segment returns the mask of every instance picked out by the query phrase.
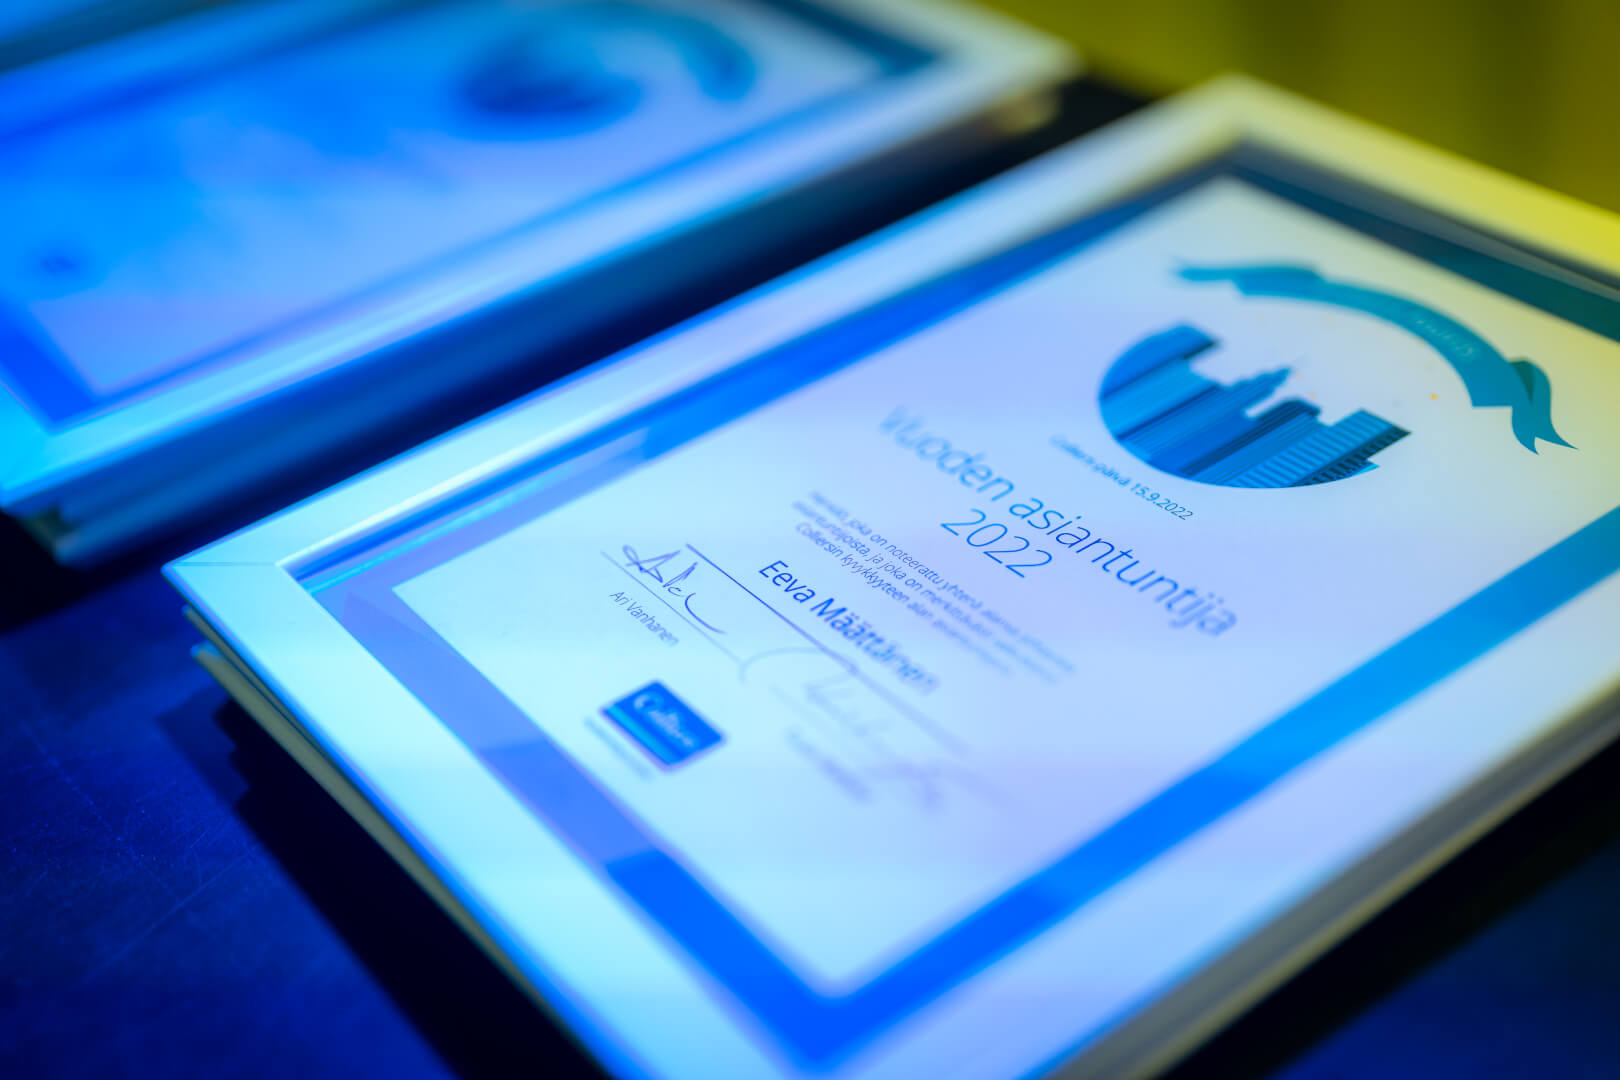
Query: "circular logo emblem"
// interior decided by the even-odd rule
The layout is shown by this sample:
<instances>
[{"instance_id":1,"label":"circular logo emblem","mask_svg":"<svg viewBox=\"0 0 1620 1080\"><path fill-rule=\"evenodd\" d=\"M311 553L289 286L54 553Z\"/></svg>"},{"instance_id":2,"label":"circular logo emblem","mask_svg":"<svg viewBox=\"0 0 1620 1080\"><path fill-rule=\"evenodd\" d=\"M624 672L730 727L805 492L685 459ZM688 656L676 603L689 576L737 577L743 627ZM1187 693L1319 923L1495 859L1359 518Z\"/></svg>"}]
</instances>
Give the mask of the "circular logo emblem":
<instances>
[{"instance_id":1,"label":"circular logo emblem","mask_svg":"<svg viewBox=\"0 0 1620 1080\"><path fill-rule=\"evenodd\" d=\"M1183 324L1149 335L1125 351L1110 367L1099 390L1102 419L1116 440L1141 461L1158 470L1195 482L1246 488L1300 487L1344 479L1376 468L1373 458L1411 432L1361 408L1330 424L1322 422L1318 406L1298 398L1274 398L1290 374L1285 368L1226 383L1199 373L1198 359L1219 342L1196 326ZM1462 383L1473 407L1506 407L1513 436L1524 449L1537 453L1538 441L1568 447L1551 422L1551 386L1545 373L1528 359L1508 359L1472 330L1441 312L1401 296L1323 277L1307 266L1183 267L1178 276L1192 283L1231 283L1241 294L1326 304L1376 318L1412 333L1442 357Z\"/></svg>"},{"instance_id":2,"label":"circular logo emblem","mask_svg":"<svg viewBox=\"0 0 1620 1080\"><path fill-rule=\"evenodd\" d=\"M1148 337L1126 351L1111 367L1101 387L1101 414L1112 435L1138 459L1159 470L1193 481L1235 487L1291 487L1340 480L1372 467L1369 459L1410 432L1362 409L1332 424L1322 423L1318 406L1296 398L1281 399L1253 416L1249 410L1272 397L1289 376L1286 368L1225 384L1197 373L1197 357L1218 343L1198 328L1182 325Z\"/></svg>"}]
</instances>

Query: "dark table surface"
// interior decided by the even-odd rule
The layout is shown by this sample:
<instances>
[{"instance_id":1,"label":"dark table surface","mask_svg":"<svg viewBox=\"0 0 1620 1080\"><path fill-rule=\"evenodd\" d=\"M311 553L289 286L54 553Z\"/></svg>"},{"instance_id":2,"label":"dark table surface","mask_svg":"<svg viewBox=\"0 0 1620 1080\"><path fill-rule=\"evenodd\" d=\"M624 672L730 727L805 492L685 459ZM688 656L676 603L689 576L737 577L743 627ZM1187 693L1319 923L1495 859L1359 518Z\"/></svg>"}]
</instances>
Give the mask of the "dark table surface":
<instances>
[{"instance_id":1,"label":"dark table surface","mask_svg":"<svg viewBox=\"0 0 1620 1080\"><path fill-rule=\"evenodd\" d=\"M346 462L90 576L57 570L14 525L0 523L0 1075L384 1075L589 1074L589 1065L331 800L267 739L187 655L196 638L159 571L161 562L364 463ZM1620 747L1591 762L1277 992L1180 1068L1179 1077L1620 1077ZM1130 100L1091 85L1071 93L1072 131L1130 108ZM749 272L759 280L811 252L785 251ZM820 237L828 245L872 227L875 218ZM626 333L640 333L683 313L679 304ZM585 354L623 342L583 343ZM913 192L918 206L941 190Z\"/></svg>"}]
</instances>

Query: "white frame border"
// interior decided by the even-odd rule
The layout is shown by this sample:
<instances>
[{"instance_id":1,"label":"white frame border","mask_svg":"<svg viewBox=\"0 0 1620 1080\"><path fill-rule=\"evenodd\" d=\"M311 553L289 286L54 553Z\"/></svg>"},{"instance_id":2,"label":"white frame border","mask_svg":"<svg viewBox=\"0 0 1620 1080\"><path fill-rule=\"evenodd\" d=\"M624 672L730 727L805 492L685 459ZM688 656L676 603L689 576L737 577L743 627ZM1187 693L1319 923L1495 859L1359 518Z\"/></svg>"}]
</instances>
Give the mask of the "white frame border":
<instances>
[{"instance_id":1,"label":"white frame border","mask_svg":"<svg viewBox=\"0 0 1620 1080\"><path fill-rule=\"evenodd\" d=\"M169 577L348 781L374 800L428 866L466 891L462 901L504 930L501 944L530 987L566 985L641 1066L662 1075L738 1075L793 1068L747 1036L647 924L629 916L615 893L575 860L291 575L288 568L349 545L659 399L846 314L1068 220L1240 143L1262 146L1602 273L1620 277L1620 220L1238 77L1228 77L1128 118L407 455L170 565ZM1049 1065L1080 1076L1105 1059L1123 1075L1142 1075L1164 1066L1613 734L1616 718L1606 713L1620 670L1590 642L1620 640L1620 575L1615 575L1386 717L1325 768L1370 768L1385 740L1406 737L1431 710L1496 701L1512 705L1457 762L1454 789L1391 798L1386 847L1404 853L1401 871L1319 915L1317 928L1237 967L1237 945L1224 957L1242 977L1213 1003L1165 993L1076 1055L1056 1044ZM1023 950L924 1009L934 1022L924 1032L902 1022L833 1074L907 1076L942 1030L982 1021L994 1008L994 980L1036 971L1042 950ZM537 905L532 880L514 897L510 872L476 852L437 856L472 827L509 836L506 858L527 860L562 899ZM572 916L613 935L636 967L640 995L627 993L579 943L551 929ZM1154 864L1154 873L1177 873L1222 839L1265 844L1241 810ZM1504 793L1460 827L1441 828L1445 812L1479 798L1480 776L1524 761ZM1527 652L1555 659L1544 680L1526 688L1511 676ZM1346 873L1316 884L1289 913L1294 920L1348 879ZM963 1065L996 1073L1011 1064L991 1045ZM424 772L456 778L454 808L423 783ZM1066 923L1050 932L1068 950L1092 931ZM703 1070L670 1046L672 1029L683 1044L701 1047ZM1260 798L1287 800L1296 787L1291 776ZM656 995L663 1013L649 1022L645 993ZM579 1033L600 1050L607 1034ZM1350 869L1370 864L1375 852L1362 852ZM1260 939L1263 928L1249 926L1244 944ZM1542 718L1527 735L1524 715Z\"/></svg>"}]
</instances>

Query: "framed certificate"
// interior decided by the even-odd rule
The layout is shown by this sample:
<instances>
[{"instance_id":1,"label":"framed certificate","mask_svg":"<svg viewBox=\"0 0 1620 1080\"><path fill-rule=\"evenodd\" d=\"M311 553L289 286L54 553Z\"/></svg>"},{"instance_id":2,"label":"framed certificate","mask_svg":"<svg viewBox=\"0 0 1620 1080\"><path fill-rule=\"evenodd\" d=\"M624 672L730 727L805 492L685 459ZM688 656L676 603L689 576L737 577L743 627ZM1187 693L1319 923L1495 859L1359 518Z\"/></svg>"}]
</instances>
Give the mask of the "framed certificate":
<instances>
[{"instance_id":1,"label":"framed certificate","mask_svg":"<svg viewBox=\"0 0 1620 1080\"><path fill-rule=\"evenodd\" d=\"M229 4L0 75L0 403L0 505L36 523L67 559L85 559L191 505L203 505L467 384L724 268L833 212L828 191L819 210L799 197L852 175L881 161L899 172L940 166L994 136L970 125L1022 94L1046 89L1072 65L1061 45L966 7L860 0L459 0Z\"/></svg>"},{"instance_id":2,"label":"framed certificate","mask_svg":"<svg viewBox=\"0 0 1620 1080\"><path fill-rule=\"evenodd\" d=\"M1159 1070L1615 734L1620 569L1620 221L1254 84L1232 78L1141 113L168 568L210 641L204 663L615 1076L1132 1076Z\"/></svg>"}]
</instances>

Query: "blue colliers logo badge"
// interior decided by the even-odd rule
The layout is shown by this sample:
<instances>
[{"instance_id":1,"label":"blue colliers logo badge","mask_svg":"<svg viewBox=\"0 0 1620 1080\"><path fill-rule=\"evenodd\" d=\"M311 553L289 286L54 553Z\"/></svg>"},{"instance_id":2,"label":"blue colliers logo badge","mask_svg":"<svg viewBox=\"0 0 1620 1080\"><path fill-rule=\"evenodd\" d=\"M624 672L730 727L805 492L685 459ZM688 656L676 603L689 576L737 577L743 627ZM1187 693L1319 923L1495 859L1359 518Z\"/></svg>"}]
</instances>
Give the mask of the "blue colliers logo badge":
<instances>
[{"instance_id":1,"label":"blue colliers logo badge","mask_svg":"<svg viewBox=\"0 0 1620 1080\"><path fill-rule=\"evenodd\" d=\"M1237 487L1290 487L1338 480L1375 468L1372 458L1411 432L1365 410L1356 410L1334 424L1321 423L1317 405L1295 398L1281 400L1252 417L1248 410L1272 397L1290 375L1285 368L1226 385L1194 372L1194 360L1218 342L1196 327L1181 325L1142 340L1119 357L1106 375L1100 391L1102 416L1110 431L1125 448L1152 467L1193 481ZM1525 449L1536 453L1538 441L1569 447L1551 420L1551 389L1546 374L1528 359L1509 360L1477 334L1449 316L1402 297L1327 279L1305 266L1263 266L1185 267L1179 275L1190 282L1231 282L1242 294L1324 303L1372 315L1415 334L1442 355L1461 380L1474 408L1507 407L1512 434Z\"/></svg>"},{"instance_id":2,"label":"blue colliers logo badge","mask_svg":"<svg viewBox=\"0 0 1620 1080\"><path fill-rule=\"evenodd\" d=\"M654 681L604 708L603 713L639 744L665 768L674 768L723 741L722 735L662 683Z\"/></svg>"}]
</instances>

